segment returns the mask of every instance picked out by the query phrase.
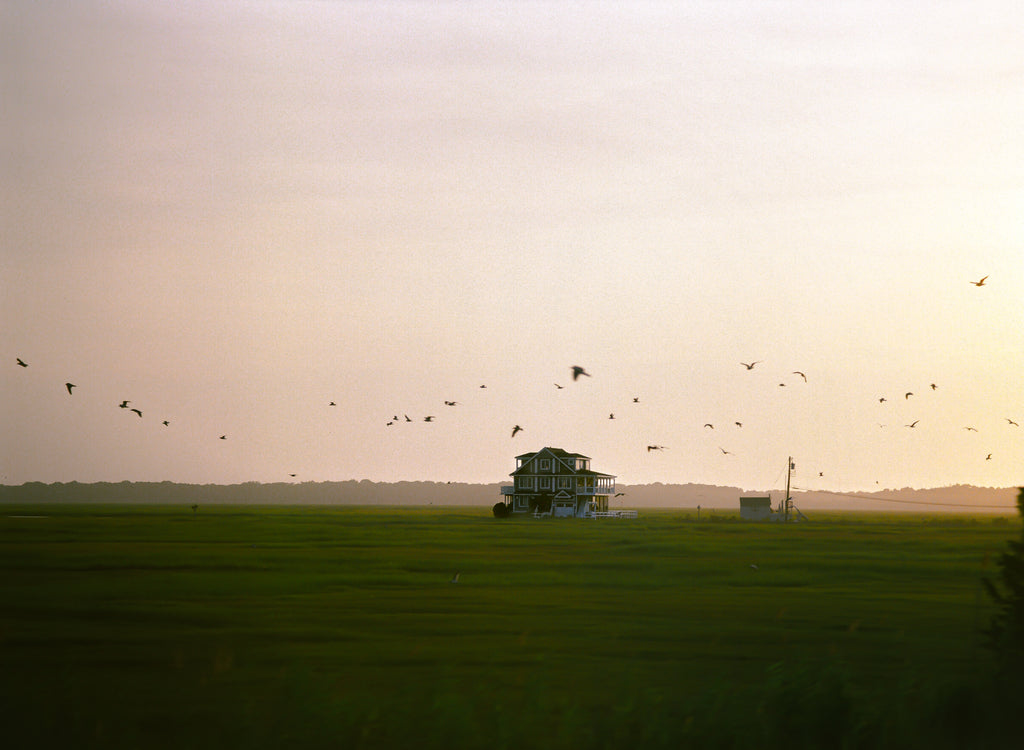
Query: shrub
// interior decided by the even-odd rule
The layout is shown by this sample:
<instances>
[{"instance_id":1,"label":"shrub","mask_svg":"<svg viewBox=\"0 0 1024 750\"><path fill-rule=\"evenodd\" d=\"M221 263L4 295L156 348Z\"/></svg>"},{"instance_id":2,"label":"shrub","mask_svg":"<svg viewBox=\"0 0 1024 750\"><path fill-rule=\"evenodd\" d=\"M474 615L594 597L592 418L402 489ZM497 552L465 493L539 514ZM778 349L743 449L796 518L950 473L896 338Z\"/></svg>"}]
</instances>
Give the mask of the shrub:
<instances>
[{"instance_id":1,"label":"shrub","mask_svg":"<svg viewBox=\"0 0 1024 750\"><path fill-rule=\"evenodd\" d=\"M509 505L503 502L499 501L492 506L492 512L495 518L507 518L511 512Z\"/></svg>"}]
</instances>

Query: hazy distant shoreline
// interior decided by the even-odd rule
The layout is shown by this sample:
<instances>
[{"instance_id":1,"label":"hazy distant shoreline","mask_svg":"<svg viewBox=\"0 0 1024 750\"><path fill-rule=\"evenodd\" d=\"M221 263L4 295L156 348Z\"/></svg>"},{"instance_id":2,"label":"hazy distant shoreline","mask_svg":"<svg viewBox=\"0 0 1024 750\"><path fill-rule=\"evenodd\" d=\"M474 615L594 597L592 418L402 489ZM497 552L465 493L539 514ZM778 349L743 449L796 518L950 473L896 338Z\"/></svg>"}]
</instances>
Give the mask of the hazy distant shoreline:
<instances>
[{"instance_id":1,"label":"hazy distant shoreline","mask_svg":"<svg viewBox=\"0 0 1024 750\"><path fill-rule=\"evenodd\" d=\"M285 505L479 506L488 508L500 499L500 485L420 481L374 482L367 480L289 483L183 484L168 482L27 483L20 485L0 485L0 503L226 504ZM883 490L872 493L793 492L794 503L803 510L819 509L924 512L1015 512L1017 487L997 488L956 485L943 488ZM782 490L748 491L736 487L690 484L619 485L618 489L626 494L613 500L612 507L635 508L682 508L737 509L739 496L770 495L775 505L783 496Z\"/></svg>"}]
</instances>

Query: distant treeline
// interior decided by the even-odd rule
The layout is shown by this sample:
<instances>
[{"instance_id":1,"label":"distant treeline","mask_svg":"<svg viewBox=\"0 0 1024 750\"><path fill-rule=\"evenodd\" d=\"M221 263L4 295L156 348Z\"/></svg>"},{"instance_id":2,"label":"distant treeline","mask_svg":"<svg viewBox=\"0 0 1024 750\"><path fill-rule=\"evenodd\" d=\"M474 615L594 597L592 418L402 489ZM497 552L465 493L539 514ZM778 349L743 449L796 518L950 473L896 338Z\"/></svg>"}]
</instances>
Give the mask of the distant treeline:
<instances>
[{"instance_id":1,"label":"distant treeline","mask_svg":"<svg viewBox=\"0 0 1024 750\"><path fill-rule=\"evenodd\" d=\"M350 480L333 482L210 484L182 484L171 482L28 483L15 486L0 485L0 503L21 503L207 504L316 505L324 504L357 505L475 505L488 508L501 499L500 484L475 484L420 481L380 482ZM1014 513L1017 488L981 488L965 484L945 488L885 490L873 493L842 494L823 492L793 492L794 503L803 511L815 509L925 512L985 511ZM740 488L693 484L617 485L621 496L611 499L611 508L697 508L738 510L740 496L771 496L773 507L782 500L783 491L745 491Z\"/></svg>"}]
</instances>

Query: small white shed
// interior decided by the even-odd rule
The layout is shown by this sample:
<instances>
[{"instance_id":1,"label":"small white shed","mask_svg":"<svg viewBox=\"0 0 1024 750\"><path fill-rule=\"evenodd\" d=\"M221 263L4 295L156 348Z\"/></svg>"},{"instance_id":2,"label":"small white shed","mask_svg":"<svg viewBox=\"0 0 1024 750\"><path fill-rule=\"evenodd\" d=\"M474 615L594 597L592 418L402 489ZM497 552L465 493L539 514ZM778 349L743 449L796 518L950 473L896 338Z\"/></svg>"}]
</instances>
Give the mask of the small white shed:
<instances>
[{"instance_id":1,"label":"small white shed","mask_svg":"<svg viewBox=\"0 0 1024 750\"><path fill-rule=\"evenodd\" d=\"M771 498L766 496L759 496L757 497L740 497L740 515L742 519L747 520L763 521L772 520L773 511L771 507Z\"/></svg>"}]
</instances>

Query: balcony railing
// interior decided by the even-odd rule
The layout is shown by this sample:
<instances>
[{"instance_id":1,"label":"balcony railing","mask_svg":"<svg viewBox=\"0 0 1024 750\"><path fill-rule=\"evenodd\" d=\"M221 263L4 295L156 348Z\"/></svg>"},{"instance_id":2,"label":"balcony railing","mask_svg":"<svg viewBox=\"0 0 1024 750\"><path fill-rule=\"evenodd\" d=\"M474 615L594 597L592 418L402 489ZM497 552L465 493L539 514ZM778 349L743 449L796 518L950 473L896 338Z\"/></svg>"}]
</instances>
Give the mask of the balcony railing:
<instances>
[{"instance_id":1,"label":"balcony railing","mask_svg":"<svg viewBox=\"0 0 1024 750\"><path fill-rule=\"evenodd\" d=\"M520 488L518 492L525 494L555 493L564 491L578 495L612 495L616 492L613 484L611 487L585 487L569 488L561 487L540 489L536 487L524 488ZM514 485L505 485L500 487L500 493L503 495L514 495L517 491Z\"/></svg>"}]
</instances>

